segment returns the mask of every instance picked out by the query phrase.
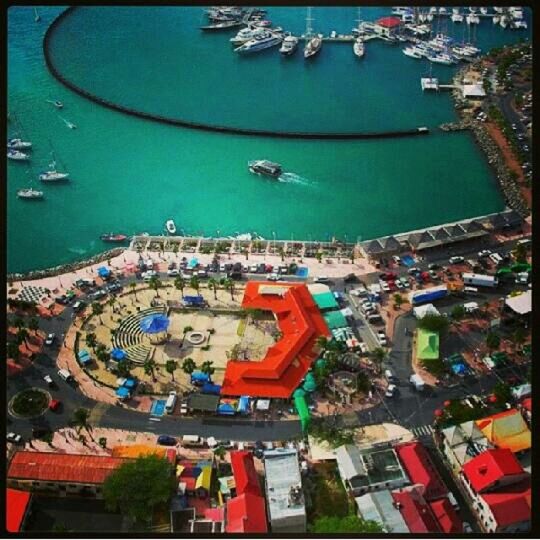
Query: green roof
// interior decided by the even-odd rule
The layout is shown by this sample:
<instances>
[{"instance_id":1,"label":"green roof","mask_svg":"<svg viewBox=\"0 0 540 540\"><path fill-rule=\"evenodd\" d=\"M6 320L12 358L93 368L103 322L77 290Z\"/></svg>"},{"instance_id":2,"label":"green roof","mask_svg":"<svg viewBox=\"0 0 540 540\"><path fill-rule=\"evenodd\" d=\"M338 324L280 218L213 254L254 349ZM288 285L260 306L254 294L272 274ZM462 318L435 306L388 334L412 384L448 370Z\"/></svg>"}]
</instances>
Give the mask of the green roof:
<instances>
[{"instance_id":1,"label":"green roof","mask_svg":"<svg viewBox=\"0 0 540 540\"><path fill-rule=\"evenodd\" d=\"M331 311L323 315L329 329L333 329L340 328L348 326L347 322L344 315L339 311Z\"/></svg>"},{"instance_id":2,"label":"green roof","mask_svg":"<svg viewBox=\"0 0 540 540\"><path fill-rule=\"evenodd\" d=\"M418 329L416 346L417 358L423 360L431 360L439 358L439 334L422 329Z\"/></svg>"},{"instance_id":3,"label":"green roof","mask_svg":"<svg viewBox=\"0 0 540 540\"><path fill-rule=\"evenodd\" d=\"M326 292L324 293L314 294L313 297L314 300L320 310L329 310L338 308L339 306L332 292Z\"/></svg>"},{"instance_id":4,"label":"green roof","mask_svg":"<svg viewBox=\"0 0 540 540\"><path fill-rule=\"evenodd\" d=\"M309 424L310 418L310 413L306 401L304 397L294 397L294 403L300 418L303 432L306 430Z\"/></svg>"}]
</instances>

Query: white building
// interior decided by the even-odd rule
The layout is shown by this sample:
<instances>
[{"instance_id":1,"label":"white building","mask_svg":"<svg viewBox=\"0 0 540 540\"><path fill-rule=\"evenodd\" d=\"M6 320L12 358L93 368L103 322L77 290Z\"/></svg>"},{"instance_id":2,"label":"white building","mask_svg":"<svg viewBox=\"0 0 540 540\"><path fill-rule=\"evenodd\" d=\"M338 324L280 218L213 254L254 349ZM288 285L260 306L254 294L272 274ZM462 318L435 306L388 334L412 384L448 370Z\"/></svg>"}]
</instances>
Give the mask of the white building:
<instances>
[{"instance_id":1,"label":"white building","mask_svg":"<svg viewBox=\"0 0 540 540\"><path fill-rule=\"evenodd\" d=\"M381 524L386 532L393 533L410 533L409 529L394 501L389 489L372 493L367 493L361 496L355 498L358 511L358 516L365 520L370 520L375 521Z\"/></svg>"},{"instance_id":2,"label":"white building","mask_svg":"<svg viewBox=\"0 0 540 540\"><path fill-rule=\"evenodd\" d=\"M266 495L270 526L273 533L299 533L306 532L306 512L297 451L293 449L277 448L279 449L264 451L265 483Z\"/></svg>"}]
</instances>

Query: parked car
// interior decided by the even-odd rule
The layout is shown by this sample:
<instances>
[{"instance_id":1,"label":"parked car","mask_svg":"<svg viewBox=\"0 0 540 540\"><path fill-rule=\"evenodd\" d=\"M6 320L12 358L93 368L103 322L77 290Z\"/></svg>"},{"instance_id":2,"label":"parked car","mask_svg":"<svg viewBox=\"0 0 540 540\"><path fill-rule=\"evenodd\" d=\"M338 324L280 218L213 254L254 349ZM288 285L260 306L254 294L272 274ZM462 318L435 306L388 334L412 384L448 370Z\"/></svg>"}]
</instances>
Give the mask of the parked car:
<instances>
[{"instance_id":1,"label":"parked car","mask_svg":"<svg viewBox=\"0 0 540 540\"><path fill-rule=\"evenodd\" d=\"M167 275L170 277L175 277L180 275L180 271L178 269L174 268L167 270Z\"/></svg>"},{"instance_id":2,"label":"parked car","mask_svg":"<svg viewBox=\"0 0 540 540\"><path fill-rule=\"evenodd\" d=\"M54 333L49 333L46 338L45 341L45 345L50 346L54 343L56 337Z\"/></svg>"},{"instance_id":3,"label":"parked car","mask_svg":"<svg viewBox=\"0 0 540 540\"><path fill-rule=\"evenodd\" d=\"M449 258L449 263L452 264L460 264L464 262L464 257L460 256L454 256Z\"/></svg>"},{"instance_id":4,"label":"parked car","mask_svg":"<svg viewBox=\"0 0 540 540\"><path fill-rule=\"evenodd\" d=\"M168 435L159 435L157 439L157 443L158 445L169 446L174 446L177 444L177 440L173 437Z\"/></svg>"},{"instance_id":5,"label":"parked car","mask_svg":"<svg viewBox=\"0 0 540 540\"><path fill-rule=\"evenodd\" d=\"M323 275L321 276L316 277L314 281L317 283L326 283L330 281L330 279L326 276Z\"/></svg>"},{"instance_id":6,"label":"parked car","mask_svg":"<svg viewBox=\"0 0 540 540\"><path fill-rule=\"evenodd\" d=\"M54 386L54 382L50 375L49 376L48 374L43 377L44 380L48 385L50 387Z\"/></svg>"},{"instance_id":7,"label":"parked car","mask_svg":"<svg viewBox=\"0 0 540 540\"><path fill-rule=\"evenodd\" d=\"M387 388L386 393L385 391L385 396L389 398L394 397L397 393L397 386L394 384L390 384Z\"/></svg>"},{"instance_id":8,"label":"parked car","mask_svg":"<svg viewBox=\"0 0 540 540\"><path fill-rule=\"evenodd\" d=\"M433 279L435 280L438 279L439 276L438 275L434 270L429 270L429 276Z\"/></svg>"},{"instance_id":9,"label":"parked car","mask_svg":"<svg viewBox=\"0 0 540 540\"><path fill-rule=\"evenodd\" d=\"M400 265L401 265L401 261L402 262L400 257L396 255L397 256L393 256L392 258L395 263L395 264Z\"/></svg>"},{"instance_id":10,"label":"parked car","mask_svg":"<svg viewBox=\"0 0 540 540\"><path fill-rule=\"evenodd\" d=\"M143 279L145 282L149 282L152 278L154 278L158 276L158 273L154 270L148 270L142 274Z\"/></svg>"},{"instance_id":11,"label":"parked car","mask_svg":"<svg viewBox=\"0 0 540 540\"><path fill-rule=\"evenodd\" d=\"M376 335L377 335L377 338L381 346L386 346L388 342L385 334L383 331L378 331Z\"/></svg>"},{"instance_id":12,"label":"parked car","mask_svg":"<svg viewBox=\"0 0 540 540\"><path fill-rule=\"evenodd\" d=\"M82 301L78 300L73 304L73 311L76 313L78 313L82 311L86 307L86 303Z\"/></svg>"},{"instance_id":13,"label":"parked car","mask_svg":"<svg viewBox=\"0 0 540 540\"><path fill-rule=\"evenodd\" d=\"M266 279L269 281L277 281L281 280L281 276L276 273L271 273L266 276Z\"/></svg>"},{"instance_id":14,"label":"parked car","mask_svg":"<svg viewBox=\"0 0 540 540\"><path fill-rule=\"evenodd\" d=\"M96 291L89 295L89 298L93 300L97 300L106 296L107 294L106 290L100 289L96 290ZM143 272L143 276L144 278L144 274Z\"/></svg>"},{"instance_id":15,"label":"parked car","mask_svg":"<svg viewBox=\"0 0 540 540\"><path fill-rule=\"evenodd\" d=\"M55 297L55 302L60 304L63 305L67 305L69 302L69 298L65 295L60 295L62 296Z\"/></svg>"},{"instance_id":16,"label":"parked car","mask_svg":"<svg viewBox=\"0 0 540 540\"><path fill-rule=\"evenodd\" d=\"M488 249L485 249L478 252L478 257L481 258L485 258L492 254L492 251Z\"/></svg>"},{"instance_id":17,"label":"parked car","mask_svg":"<svg viewBox=\"0 0 540 540\"><path fill-rule=\"evenodd\" d=\"M409 275L414 275L420 273L421 273L421 269L417 267L413 267L409 269L408 272Z\"/></svg>"},{"instance_id":18,"label":"parked car","mask_svg":"<svg viewBox=\"0 0 540 540\"><path fill-rule=\"evenodd\" d=\"M54 412L58 411L61 405L61 401L56 399L53 399L49 402L48 409Z\"/></svg>"},{"instance_id":19,"label":"parked car","mask_svg":"<svg viewBox=\"0 0 540 540\"><path fill-rule=\"evenodd\" d=\"M22 441L22 436L13 432L10 432L9 434L8 432L6 438L8 442L11 442L16 444L20 444Z\"/></svg>"}]
</instances>

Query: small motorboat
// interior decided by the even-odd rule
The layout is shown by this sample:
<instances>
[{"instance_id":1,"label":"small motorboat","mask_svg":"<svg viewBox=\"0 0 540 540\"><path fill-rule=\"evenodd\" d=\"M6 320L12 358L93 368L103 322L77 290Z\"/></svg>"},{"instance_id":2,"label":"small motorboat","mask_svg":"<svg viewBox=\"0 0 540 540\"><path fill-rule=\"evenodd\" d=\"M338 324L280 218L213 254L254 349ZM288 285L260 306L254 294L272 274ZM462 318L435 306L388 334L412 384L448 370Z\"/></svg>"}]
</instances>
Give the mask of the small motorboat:
<instances>
[{"instance_id":1,"label":"small motorboat","mask_svg":"<svg viewBox=\"0 0 540 540\"><path fill-rule=\"evenodd\" d=\"M7 141L7 148L11 150L27 150L32 148L32 144L31 142L23 141L22 139L18 138L12 138Z\"/></svg>"},{"instance_id":2,"label":"small motorboat","mask_svg":"<svg viewBox=\"0 0 540 540\"><path fill-rule=\"evenodd\" d=\"M353 51L356 57L360 58L364 57L365 53L365 46L362 38L357 38L354 43L353 47Z\"/></svg>"},{"instance_id":3,"label":"small motorboat","mask_svg":"<svg viewBox=\"0 0 540 540\"><path fill-rule=\"evenodd\" d=\"M128 236L121 234L107 233L109 234L102 234L100 237L101 240L105 242L117 243L126 241Z\"/></svg>"},{"instance_id":4,"label":"small motorboat","mask_svg":"<svg viewBox=\"0 0 540 540\"><path fill-rule=\"evenodd\" d=\"M248 162L248 168L251 173L261 175L269 176L275 178L279 177L282 172L282 167L280 164L268 161L269 160L256 160Z\"/></svg>"},{"instance_id":5,"label":"small motorboat","mask_svg":"<svg viewBox=\"0 0 540 540\"><path fill-rule=\"evenodd\" d=\"M43 192L38 190L34 190L33 188L28 188L26 189L22 189L17 191L17 197L28 200L32 200L43 199Z\"/></svg>"},{"instance_id":6,"label":"small motorboat","mask_svg":"<svg viewBox=\"0 0 540 540\"><path fill-rule=\"evenodd\" d=\"M172 219L168 219L165 225L167 232L171 235L172 235L176 234L177 228L176 230L176 226L173 220Z\"/></svg>"},{"instance_id":7,"label":"small motorboat","mask_svg":"<svg viewBox=\"0 0 540 540\"><path fill-rule=\"evenodd\" d=\"M47 102L53 104L56 108L61 109L62 109L64 105L63 104L61 101L57 100L47 100Z\"/></svg>"},{"instance_id":8,"label":"small motorboat","mask_svg":"<svg viewBox=\"0 0 540 540\"><path fill-rule=\"evenodd\" d=\"M17 150L8 150L7 153L7 158L16 161L25 161L29 160L29 158L28 154L26 154Z\"/></svg>"},{"instance_id":9,"label":"small motorboat","mask_svg":"<svg viewBox=\"0 0 540 540\"><path fill-rule=\"evenodd\" d=\"M61 118L69 129L76 129L77 126L73 123L61 117Z\"/></svg>"}]
</instances>

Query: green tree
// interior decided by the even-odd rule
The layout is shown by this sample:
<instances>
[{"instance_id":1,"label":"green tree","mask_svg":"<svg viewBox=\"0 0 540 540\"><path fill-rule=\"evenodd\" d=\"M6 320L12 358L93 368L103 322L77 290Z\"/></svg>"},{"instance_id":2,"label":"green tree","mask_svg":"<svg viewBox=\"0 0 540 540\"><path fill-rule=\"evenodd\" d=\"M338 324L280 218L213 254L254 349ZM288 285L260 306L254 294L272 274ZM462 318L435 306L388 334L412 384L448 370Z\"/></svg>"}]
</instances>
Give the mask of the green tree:
<instances>
[{"instance_id":1,"label":"green tree","mask_svg":"<svg viewBox=\"0 0 540 540\"><path fill-rule=\"evenodd\" d=\"M136 295L136 291L137 283L134 281L129 284L130 290L131 288L132 293L134 293L134 297L137 302L138 300Z\"/></svg>"},{"instance_id":2,"label":"green tree","mask_svg":"<svg viewBox=\"0 0 540 540\"><path fill-rule=\"evenodd\" d=\"M234 282L232 279L228 278L227 277L224 281L223 285L225 290L228 290L231 294L231 299L234 300L234 293L235 287Z\"/></svg>"},{"instance_id":3,"label":"green tree","mask_svg":"<svg viewBox=\"0 0 540 540\"><path fill-rule=\"evenodd\" d=\"M156 381L155 376L154 370L156 366L156 362L152 359L151 358L147 358L144 363L143 366L144 371L146 375L151 375L154 382Z\"/></svg>"},{"instance_id":4,"label":"green tree","mask_svg":"<svg viewBox=\"0 0 540 540\"><path fill-rule=\"evenodd\" d=\"M103 313L104 309L102 304L98 302L93 302L91 305L92 315L94 316L98 316L99 318L100 324L103 324L101 317Z\"/></svg>"},{"instance_id":5,"label":"green tree","mask_svg":"<svg viewBox=\"0 0 540 540\"><path fill-rule=\"evenodd\" d=\"M11 341L7 343L6 351L7 353L7 357L11 359L16 362L20 359L20 355L19 344L15 342Z\"/></svg>"},{"instance_id":6,"label":"green tree","mask_svg":"<svg viewBox=\"0 0 540 540\"><path fill-rule=\"evenodd\" d=\"M13 324L17 329L21 329L25 327L26 325L25 321L24 319L20 317L16 317Z\"/></svg>"},{"instance_id":7,"label":"green tree","mask_svg":"<svg viewBox=\"0 0 540 540\"><path fill-rule=\"evenodd\" d=\"M521 350L524 343L526 339L526 334L525 330L521 327L517 327L512 336L512 340L518 350Z\"/></svg>"},{"instance_id":8,"label":"green tree","mask_svg":"<svg viewBox=\"0 0 540 540\"><path fill-rule=\"evenodd\" d=\"M170 359L166 361L165 367L166 371L171 374L172 381L174 381L174 372L177 368L177 362L174 360Z\"/></svg>"},{"instance_id":9,"label":"green tree","mask_svg":"<svg viewBox=\"0 0 540 540\"><path fill-rule=\"evenodd\" d=\"M400 309L401 305L403 304L404 300L401 294L397 293L393 295L393 297L396 309Z\"/></svg>"},{"instance_id":10,"label":"green tree","mask_svg":"<svg viewBox=\"0 0 540 540\"><path fill-rule=\"evenodd\" d=\"M451 316L452 320L456 322L460 321L465 317L466 313L466 311L463 305L459 304L454 306L451 312Z\"/></svg>"},{"instance_id":11,"label":"green tree","mask_svg":"<svg viewBox=\"0 0 540 540\"><path fill-rule=\"evenodd\" d=\"M185 358L182 364L182 371L187 374L190 375L195 371L196 367L196 365L194 361L191 357L186 357L188 358Z\"/></svg>"},{"instance_id":12,"label":"green tree","mask_svg":"<svg viewBox=\"0 0 540 540\"><path fill-rule=\"evenodd\" d=\"M500 336L497 334L493 332L489 332L486 337L486 344L489 350L495 350L499 348L500 344Z\"/></svg>"},{"instance_id":13,"label":"green tree","mask_svg":"<svg viewBox=\"0 0 540 540\"><path fill-rule=\"evenodd\" d=\"M95 333L87 333L85 339L86 344L90 347L91 347L95 352L98 341L97 343L97 338Z\"/></svg>"},{"instance_id":14,"label":"green tree","mask_svg":"<svg viewBox=\"0 0 540 540\"><path fill-rule=\"evenodd\" d=\"M507 383L499 382L495 384L493 389L493 393L496 398L499 405L503 405L508 402L510 402L512 398L512 393L511 388Z\"/></svg>"},{"instance_id":15,"label":"green tree","mask_svg":"<svg viewBox=\"0 0 540 540\"><path fill-rule=\"evenodd\" d=\"M321 335L319 336L318 336L316 340L316 344L322 352L326 351L328 348L329 341L326 336Z\"/></svg>"},{"instance_id":16,"label":"green tree","mask_svg":"<svg viewBox=\"0 0 540 540\"><path fill-rule=\"evenodd\" d=\"M159 297L159 288L162 287L162 283L158 276L152 276L149 282L149 287L156 292L156 297Z\"/></svg>"},{"instance_id":17,"label":"green tree","mask_svg":"<svg viewBox=\"0 0 540 540\"><path fill-rule=\"evenodd\" d=\"M384 361L386 357L386 353L384 349L380 347L376 347L371 353L371 358L376 367L377 371L380 372L382 368L382 364Z\"/></svg>"},{"instance_id":18,"label":"green tree","mask_svg":"<svg viewBox=\"0 0 540 540\"><path fill-rule=\"evenodd\" d=\"M154 455L148 455L125 463L111 473L104 482L103 489L103 495L107 508L112 511L119 512L132 518L137 522L150 524L155 506L168 503L175 485L175 480L171 465L167 460Z\"/></svg>"},{"instance_id":19,"label":"green tree","mask_svg":"<svg viewBox=\"0 0 540 540\"><path fill-rule=\"evenodd\" d=\"M131 366L129 361L127 360L122 360L117 363L116 369L116 373L120 376L118 377L123 377L125 378L130 377L131 373Z\"/></svg>"},{"instance_id":20,"label":"green tree","mask_svg":"<svg viewBox=\"0 0 540 540\"><path fill-rule=\"evenodd\" d=\"M278 253L281 258L282 263L283 262L285 257L285 253L283 247L280 245L278 248Z\"/></svg>"},{"instance_id":21,"label":"green tree","mask_svg":"<svg viewBox=\"0 0 540 540\"><path fill-rule=\"evenodd\" d=\"M220 445L215 448L213 454L221 460L223 460L225 457L227 451L226 450L223 446Z\"/></svg>"},{"instance_id":22,"label":"green tree","mask_svg":"<svg viewBox=\"0 0 540 540\"><path fill-rule=\"evenodd\" d=\"M320 534L353 533L382 533L384 531L380 523L370 520L365 520L355 515L351 514L344 517L330 516L322 516L315 519L311 528L311 532Z\"/></svg>"},{"instance_id":23,"label":"green tree","mask_svg":"<svg viewBox=\"0 0 540 540\"><path fill-rule=\"evenodd\" d=\"M526 245L522 244L517 244L513 252L515 258L518 263L526 263L527 261L527 249Z\"/></svg>"},{"instance_id":24,"label":"green tree","mask_svg":"<svg viewBox=\"0 0 540 540\"><path fill-rule=\"evenodd\" d=\"M217 295L218 281L214 278L210 277L208 281L208 288L214 291L214 299L217 300Z\"/></svg>"},{"instance_id":25,"label":"green tree","mask_svg":"<svg viewBox=\"0 0 540 540\"><path fill-rule=\"evenodd\" d=\"M200 281L198 277L196 276L192 276L190 280L190 287L193 288L199 295L200 285Z\"/></svg>"},{"instance_id":26,"label":"green tree","mask_svg":"<svg viewBox=\"0 0 540 540\"><path fill-rule=\"evenodd\" d=\"M212 361L206 361L201 364L201 369L200 367L201 372L202 372L210 376L215 372Z\"/></svg>"},{"instance_id":27,"label":"green tree","mask_svg":"<svg viewBox=\"0 0 540 540\"><path fill-rule=\"evenodd\" d=\"M81 430L84 429L90 434L91 427L89 423L90 411L85 408L79 408L74 411L73 415L72 420L73 425L77 428L77 432L80 433Z\"/></svg>"},{"instance_id":28,"label":"green tree","mask_svg":"<svg viewBox=\"0 0 540 540\"><path fill-rule=\"evenodd\" d=\"M117 298L114 296L109 296L111 297L107 300L107 304L111 309L114 314L115 308L115 304L119 303L118 302Z\"/></svg>"},{"instance_id":29,"label":"green tree","mask_svg":"<svg viewBox=\"0 0 540 540\"><path fill-rule=\"evenodd\" d=\"M442 335L442 334L446 333L449 327L449 322L447 318L441 315L433 314L427 314L418 321L418 327L431 332L437 332Z\"/></svg>"},{"instance_id":30,"label":"green tree","mask_svg":"<svg viewBox=\"0 0 540 540\"><path fill-rule=\"evenodd\" d=\"M96 357L102 362L105 363L109 360L110 356L110 354L107 348L104 344L100 343L98 343L95 350Z\"/></svg>"},{"instance_id":31,"label":"green tree","mask_svg":"<svg viewBox=\"0 0 540 540\"><path fill-rule=\"evenodd\" d=\"M28 339L28 330L24 327L22 327L18 329L16 337L19 344L21 344L24 342L28 347L27 337Z\"/></svg>"},{"instance_id":32,"label":"green tree","mask_svg":"<svg viewBox=\"0 0 540 540\"><path fill-rule=\"evenodd\" d=\"M32 317L28 322L28 328L36 334L39 329L39 322L37 318L36 317Z\"/></svg>"}]
</instances>

